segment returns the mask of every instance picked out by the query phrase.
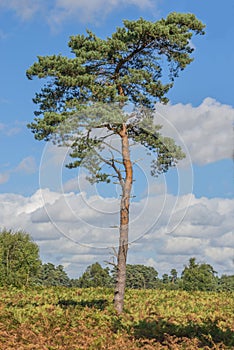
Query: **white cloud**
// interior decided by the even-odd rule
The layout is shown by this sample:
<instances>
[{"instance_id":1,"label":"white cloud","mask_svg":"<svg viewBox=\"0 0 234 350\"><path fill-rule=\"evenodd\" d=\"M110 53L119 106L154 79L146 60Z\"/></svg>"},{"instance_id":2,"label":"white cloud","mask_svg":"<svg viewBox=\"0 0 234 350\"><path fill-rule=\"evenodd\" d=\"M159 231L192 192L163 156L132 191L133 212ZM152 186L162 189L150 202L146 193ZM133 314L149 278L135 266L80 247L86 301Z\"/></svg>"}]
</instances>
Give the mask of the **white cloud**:
<instances>
[{"instance_id":1,"label":"white cloud","mask_svg":"<svg viewBox=\"0 0 234 350\"><path fill-rule=\"evenodd\" d=\"M220 214L213 210L208 208L206 205L199 203L200 204L195 204L192 206L190 206L189 210L186 217L186 220L191 222L191 224L195 226L199 225L200 226L206 225L217 226L221 225L221 224L224 219L224 215L220 215Z\"/></svg>"},{"instance_id":2,"label":"white cloud","mask_svg":"<svg viewBox=\"0 0 234 350\"><path fill-rule=\"evenodd\" d=\"M234 256L234 248L226 247L207 247L205 251L206 256L210 259L211 263L216 264L220 264L218 265L223 266L227 269L230 269L230 272L231 270L233 275ZM232 239L233 241L233 236Z\"/></svg>"},{"instance_id":3,"label":"white cloud","mask_svg":"<svg viewBox=\"0 0 234 350\"><path fill-rule=\"evenodd\" d=\"M14 0L0 0L0 7L5 9L14 11L18 17L24 20L29 20L34 16L40 14L47 20L52 27L53 27L67 20L75 20L79 19L80 21L89 22L98 21L109 13L117 9L129 6L130 5L138 7L142 10L151 9L155 9L155 1L151 0L88 0L90 1L82 0L54 0L50 2L43 0L20 0L22 1Z\"/></svg>"},{"instance_id":4,"label":"white cloud","mask_svg":"<svg viewBox=\"0 0 234 350\"><path fill-rule=\"evenodd\" d=\"M0 173L0 184L3 184L9 181L10 178L13 173L20 173L26 175L34 174L37 170L37 166L34 157L30 156L29 156L25 158L15 167L9 169L4 172ZM5 167L9 167L9 164L6 164ZM1 129L1 125L0 127Z\"/></svg>"},{"instance_id":5,"label":"white cloud","mask_svg":"<svg viewBox=\"0 0 234 350\"><path fill-rule=\"evenodd\" d=\"M82 272L86 266L96 261L104 262L111 259L112 249L118 242L118 229L110 227L119 222L118 213L118 203L111 198L105 199L94 196L88 196L84 193L72 193L64 194L44 189L38 191L31 197L9 194L0 194L0 227L7 227L15 229L23 229L30 233L34 239L38 242L43 260L66 266L71 276L77 276L77 271ZM165 207L161 210L164 195L156 194L150 198L131 203L131 214L129 263L141 263L153 265L162 274L175 267L178 271L186 264L191 256L196 256L197 260L209 263L220 273L232 273L232 260L234 252L233 245L233 234L234 220L233 216L234 200L218 198L195 198L192 194L191 203L187 214L181 222L181 211L187 204L187 195L178 197L178 203L174 216L173 226L176 220L181 223L172 232L168 231L168 220L176 199L173 195L166 195Z\"/></svg>"},{"instance_id":6,"label":"white cloud","mask_svg":"<svg viewBox=\"0 0 234 350\"><path fill-rule=\"evenodd\" d=\"M165 246L163 247L162 252L163 253L167 255L196 255L201 251L202 247L202 246L206 247L208 242L207 239L194 238L188 237L173 237L171 238L165 242Z\"/></svg>"},{"instance_id":7,"label":"white cloud","mask_svg":"<svg viewBox=\"0 0 234 350\"><path fill-rule=\"evenodd\" d=\"M21 132L22 128L18 126L14 126L16 127L9 127L11 128L7 129L6 134L8 136L14 136Z\"/></svg>"},{"instance_id":8,"label":"white cloud","mask_svg":"<svg viewBox=\"0 0 234 350\"><path fill-rule=\"evenodd\" d=\"M133 5L142 9L153 8L154 1L150 0L88 0L90 1L82 0L77 1L75 0L57 0L53 13L52 18L54 20L57 22L61 22L68 17L73 17L77 16L84 21L90 21L96 19L98 19L100 15L104 16L112 11L121 7L125 7L129 5Z\"/></svg>"},{"instance_id":9,"label":"white cloud","mask_svg":"<svg viewBox=\"0 0 234 350\"><path fill-rule=\"evenodd\" d=\"M27 20L30 19L37 13L41 6L41 1L39 0L20 0L22 1L14 0L0 0L0 7L7 9L13 10L16 14L18 16L23 20Z\"/></svg>"},{"instance_id":10,"label":"white cloud","mask_svg":"<svg viewBox=\"0 0 234 350\"><path fill-rule=\"evenodd\" d=\"M212 242L214 246L220 247L218 246L222 245L220 246L226 246L228 248L234 248L234 232L232 231L225 233L222 237L214 238Z\"/></svg>"},{"instance_id":11,"label":"white cloud","mask_svg":"<svg viewBox=\"0 0 234 350\"><path fill-rule=\"evenodd\" d=\"M206 98L198 107L194 107L190 104L184 105L180 103L175 105L160 105L156 106L157 113L155 119L157 123L163 125L162 133L166 135L175 138L182 147L186 146L193 162L202 165L218 161L223 159L232 157L233 147L233 136L234 108L231 106L222 104L211 98Z\"/></svg>"},{"instance_id":12,"label":"white cloud","mask_svg":"<svg viewBox=\"0 0 234 350\"><path fill-rule=\"evenodd\" d=\"M27 174L32 174L36 172L37 168L36 162L34 158L35 157L29 156L25 158L24 158L18 165L14 170L14 172L21 172Z\"/></svg>"},{"instance_id":13,"label":"white cloud","mask_svg":"<svg viewBox=\"0 0 234 350\"><path fill-rule=\"evenodd\" d=\"M22 129L22 125L24 124L17 121L13 122L15 123L10 124L6 124L0 123L0 132L7 136L14 136L19 133ZM0 103L8 103L8 101L0 98Z\"/></svg>"},{"instance_id":14,"label":"white cloud","mask_svg":"<svg viewBox=\"0 0 234 350\"><path fill-rule=\"evenodd\" d=\"M69 180L65 183L63 187L65 192L77 192L75 191L79 190L79 182L80 180L76 177L77 178L73 178Z\"/></svg>"},{"instance_id":15,"label":"white cloud","mask_svg":"<svg viewBox=\"0 0 234 350\"><path fill-rule=\"evenodd\" d=\"M75 0L56 0L55 5L49 16L50 18L50 23L53 27L56 23L57 25L69 19L78 19L84 22L100 22L100 18L104 19L103 18L107 15L115 10L132 5L137 7L143 10L151 9L155 8L155 1L149 0L88 0L90 1L82 0L77 1Z\"/></svg>"}]
</instances>

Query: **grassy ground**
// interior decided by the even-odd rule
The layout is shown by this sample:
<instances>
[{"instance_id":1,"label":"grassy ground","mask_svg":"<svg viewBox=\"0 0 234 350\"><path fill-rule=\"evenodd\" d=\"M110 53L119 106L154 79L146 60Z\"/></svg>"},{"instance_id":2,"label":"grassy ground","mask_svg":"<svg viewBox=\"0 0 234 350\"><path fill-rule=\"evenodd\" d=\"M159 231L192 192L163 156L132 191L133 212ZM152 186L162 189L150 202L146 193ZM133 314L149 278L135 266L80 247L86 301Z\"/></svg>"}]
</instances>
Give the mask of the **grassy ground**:
<instances>
[{"instance_id":1,"label":"grassy ground","mask_svg":"<svg viewBox=\"0 0 234 350\"><path fill-rule=\"evenodd\" d=\"M234 349L234 293L217 293L199 292L189 293L181 291L135 290L130 290L126 293L124 314L119 317L115 313L112 303L113 291L106 289L94 289L39 288L22 290L12 289L0 289L0 350L18 350L34 349L42 350L117 349L176 349Z\"/></svg>"}]
</instances>

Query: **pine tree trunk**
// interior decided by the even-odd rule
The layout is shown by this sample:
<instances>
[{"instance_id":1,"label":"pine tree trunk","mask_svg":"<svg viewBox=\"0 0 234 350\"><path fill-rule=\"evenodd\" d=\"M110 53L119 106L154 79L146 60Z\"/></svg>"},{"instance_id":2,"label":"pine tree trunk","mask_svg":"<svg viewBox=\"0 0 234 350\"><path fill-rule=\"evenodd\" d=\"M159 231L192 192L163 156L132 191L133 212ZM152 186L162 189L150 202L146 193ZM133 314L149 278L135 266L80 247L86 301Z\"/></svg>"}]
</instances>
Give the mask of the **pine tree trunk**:
<instances>
[{"instance_id":1,"label":"pine tree trunk","mask_svg":"<svg viewBox=\"0 0 234 350\"><path fill-rule=\"evenodd\" d=\"M118 314L122 314L124 303L124 298L126 282L126 267L127 261L128 243L129 221L129 210L130 200L132 185L132 180L133 174L132 165L130 157L129 142L128 138L126 125L124 124L122 129L120 133L122 144L122 152L123 162L125 169L125 178L124 182L122 186L122 195L120 209L120 230L119 245L117 261L117 275L115 291L114 300L114 305L116 310Z\"/></svg>"}]
</instances>

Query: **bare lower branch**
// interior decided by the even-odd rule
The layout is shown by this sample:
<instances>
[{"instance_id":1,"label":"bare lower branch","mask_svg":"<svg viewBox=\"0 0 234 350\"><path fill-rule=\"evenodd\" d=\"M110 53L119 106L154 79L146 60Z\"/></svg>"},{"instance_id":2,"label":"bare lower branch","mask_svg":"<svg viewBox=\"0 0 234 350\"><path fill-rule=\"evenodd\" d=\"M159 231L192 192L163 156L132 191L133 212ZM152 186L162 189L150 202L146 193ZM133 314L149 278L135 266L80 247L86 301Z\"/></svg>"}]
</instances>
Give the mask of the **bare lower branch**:
<instances>
[{"instance_id":1,"label":"bare lower branch","mask_svg":"<svg viewBox=\"0 0 234 350\"><path fill-rule=\"evenodd\" d=\"M117 267L117 264L116 263L105 260L104 263L108 264L109 265L113 265L111 266Z\"/></svg>"}]
</instances>

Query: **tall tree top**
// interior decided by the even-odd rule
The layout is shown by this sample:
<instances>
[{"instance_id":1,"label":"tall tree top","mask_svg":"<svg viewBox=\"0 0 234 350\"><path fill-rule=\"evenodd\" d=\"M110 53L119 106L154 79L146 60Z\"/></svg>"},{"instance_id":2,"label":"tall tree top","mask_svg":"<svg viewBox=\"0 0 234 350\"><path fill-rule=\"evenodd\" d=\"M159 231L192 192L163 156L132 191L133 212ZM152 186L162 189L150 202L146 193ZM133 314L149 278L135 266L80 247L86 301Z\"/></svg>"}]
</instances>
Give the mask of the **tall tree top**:
<instances>
[{"instance_id":1,"label":"tall tree top","mask_svg":"<svg viewBox=\"0 0 234 350\"><path fill-rule=\"evenodd\" d=\"M95 178L100 168L101 158L97 159L97 154L92 152L96 148L100 154L104 139L90 133L96 128L105 128L109 134L119 134L125 129L129 137L136 143L140 143L151 151L157 152L157 160L154 164L152 174L168 170L170 166L175 165L177 160L185 156L170 138L162 138L158 131L161 127L154 125L152 112L157 101L165 103L168 101L166 94L173 85L174 80L178 75L193 59L190 54L194 51L191 42L192 34L204 34L204 25L192 14L170 13L167 18L154 22L147 21L142 18L134 21L124 20L123 27L117 29L115 33L105 39L98 38L95 34L88 30L86 35L78 35L70 37L69 46L76 57L72 58L59 55L40 57L27 71L27 76L30 80L35 76L46 79L45 85L33 100L39 107L35 114L36 118L29 126L34 134L36 139L49 141L57 133L59 141L73 140L68 145L74 149L70 156L78 159L68 166L73 167L79 166L88 153L92 161L89 166L89 171L95 169ZM122 113L126 104L134 105L138 111L129 117L126 113ZM65 123L70 127L61 133L61 125ZM106 164L114 166L111 157ZM99 105L108 103L112 107L108 108ZM104 175L101 180L107 180ZM75 136L71 138L72 131Z\"/></svg>"},{"instance_id":2,"label":"tall tree top","mask_svg":"<svg viewBox=\"0 0 234 350\"><path fill-rule=\"evenodd\" d=\"M88 30L86 35L80 35L72 36L68 44L76 58L69 58L58 55L38 57L38 62L34 63L27 71L27 75L31 80L34 75L40 78L52 77L53 86L53 102L51 94L52 85L50 82L41 95L39 93L34 101L40 105L40 112L48 111L49 107L53 110L62 112L77 107L77 103L84 103L88 100L105 102L126 101L150 107L157 101L167 102L165 95L172 86L174 78L192 61L191 54L193 50L190 40L193 34L204 34L204 25L193 14L171 13L167 18L154 22L147 21L142 18L134 21L124 20L122 28L117 28L116 32L106 39L98 38L95 34ZM43 103L46 96L50 103ZM164 78L168 75L168 81ZM165 69L166 74L162 74ZM165 57L167 62L165 65Z\"/></svg>"}]
</instances>

